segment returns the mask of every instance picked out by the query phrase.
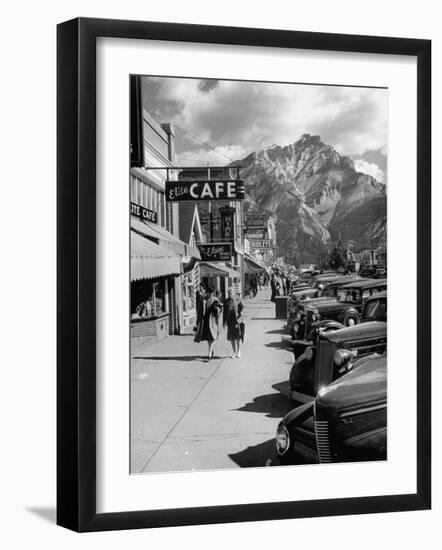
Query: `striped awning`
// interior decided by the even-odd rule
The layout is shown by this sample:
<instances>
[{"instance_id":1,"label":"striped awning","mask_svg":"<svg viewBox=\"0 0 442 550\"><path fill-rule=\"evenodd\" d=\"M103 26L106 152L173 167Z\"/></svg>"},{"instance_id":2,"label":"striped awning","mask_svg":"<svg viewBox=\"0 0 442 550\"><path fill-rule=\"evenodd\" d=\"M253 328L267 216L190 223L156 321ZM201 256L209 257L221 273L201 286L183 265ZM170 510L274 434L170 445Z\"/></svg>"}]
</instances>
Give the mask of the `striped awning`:
<instances>
[{"instance_id":1,"label":"striped awning","mask_svg":"<svg viewBox=\"0 0 442 550\"><path fill-rule=\"evenodd\" d=\"M179 275L181 272L181 257L173 252L154 243L133 230L131 230L131 281L156 278L163 276Z\"/></svg>"},{"instance_id":2,"label":"striped awning","mask_svg":"<svg viewBox=\"0 0 442 550\"><path fill-rule=\"evenodd\" d=\"M240 273L222 264L214 262L199 262L201 276L216 277L230 277L233 279L240 279Z\"/></svg>"},{"instance_id":3,"label":"striped awning","mask_svg":"<svg viewBox=\"0 0 442 550\"><path fill-rule=\"evenodd\" d=\"M245 255L244 260L244 266L246 273L261 273L265 271L266 271L266 267L258 261L250 256L249 255Z\"/></svg>"},{"instance_id":4,"label":"striped awning","mask_svg":"<svg viewBox=\"0 0 442 550\"><path fill-rule=\"evenodd\" d=\"M159 225L133 217L131 219L131 228L138 233L152 240L157 244L177 254L188 257L194 257L200 260L200 253L198 249L187 244L179 239L163 227Z\"/></svg>"},{"instance_id":5,"label":"striped awning","mask_svg":"<svg viewBox=\"0 0 442 550\"><path fill-rule=\"evenodd\" d=\"M217 264L213 263L199 262L200 272L200 276L215 277L228 277L227 267L223 266L223 268L219 267Z\"/></svg>"}]
</instances>

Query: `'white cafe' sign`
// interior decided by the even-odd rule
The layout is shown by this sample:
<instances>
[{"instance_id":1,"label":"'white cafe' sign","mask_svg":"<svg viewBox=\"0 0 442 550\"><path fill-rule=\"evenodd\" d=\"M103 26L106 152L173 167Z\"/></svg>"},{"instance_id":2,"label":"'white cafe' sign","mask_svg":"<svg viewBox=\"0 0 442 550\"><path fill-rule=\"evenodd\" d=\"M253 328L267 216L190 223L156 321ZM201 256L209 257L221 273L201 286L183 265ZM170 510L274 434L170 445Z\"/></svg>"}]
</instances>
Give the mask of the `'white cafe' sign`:
<instances>
[{"instance_id":1,"label":"'white cafe' sign","mask_svg":"<svg viewBox=\"0 0 442 550\"><path fill-rule=\"evenodd\" d=\"M150 221L154 223L158 223L158 217L157 212L153 211L138 204L131 201L130 206L130 213L135 216L140 218L143 220Z\"/></svg>"},{"instance_id":2,"label":"'white cafe' sign","mask_svg":"<svg viewBox=\"0 0 442 550\"><path fill-rule=\"evenodd\" d=\"M244 180L229 180L217 179L219 180L199 181L166 181L166 201L172 202L195 201L235 200L244 200Z\"/></svg>"}]
</instances>

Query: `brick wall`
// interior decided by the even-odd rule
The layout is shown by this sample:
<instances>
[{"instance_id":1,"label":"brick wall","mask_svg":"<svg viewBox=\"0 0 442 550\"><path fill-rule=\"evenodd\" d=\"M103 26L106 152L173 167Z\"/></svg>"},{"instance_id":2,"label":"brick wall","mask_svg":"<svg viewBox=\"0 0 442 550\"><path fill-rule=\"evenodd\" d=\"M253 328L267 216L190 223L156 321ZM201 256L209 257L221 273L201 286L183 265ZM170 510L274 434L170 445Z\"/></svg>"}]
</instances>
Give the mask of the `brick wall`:
<instances>
[{"instance_id":1,"label":"brick wall","mask_svg":"<svg viewBox=\"0 0 442 550\"><path fill-rule=\"evenodd\" d=\"M144 337L150 340L155 341L165 337L169 334L169 316L163 316L157 319L153 319L142 321L131 321L130 332L131 338L136 337Z\"/></svg>"}]
</instances>

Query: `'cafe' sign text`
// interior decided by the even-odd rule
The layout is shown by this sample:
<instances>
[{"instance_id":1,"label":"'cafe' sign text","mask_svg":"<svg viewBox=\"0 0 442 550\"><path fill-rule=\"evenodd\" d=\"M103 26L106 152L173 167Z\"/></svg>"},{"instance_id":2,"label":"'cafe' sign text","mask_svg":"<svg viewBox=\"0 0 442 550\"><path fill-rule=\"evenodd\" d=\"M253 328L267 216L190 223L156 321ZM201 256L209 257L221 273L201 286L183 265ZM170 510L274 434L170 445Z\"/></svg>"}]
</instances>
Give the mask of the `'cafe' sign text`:
<instances>
[{"instance_id":1,"label":"'cafe' sign text","mask_svg":"<svg viewBox=\"0 0 442 550\"><path fill-rule=\"evenodd\" d=\"M244 180L220 180L198 181L166 181L166 201L172 202L193 201L240 200L244 200Z\"/></svg>"},{"instance_id":2,"label":"'cafe' sign text","mask_svg":"<svg viewBox=\"0 0 442 550\"><path fill-rule=\"evenodd\" d=\"M149 221L154 223L158 223L158 218L157 213L138 204L131 201L130 206L130 213L135 216L143 220Z\"/></svg>"}]
</instances>

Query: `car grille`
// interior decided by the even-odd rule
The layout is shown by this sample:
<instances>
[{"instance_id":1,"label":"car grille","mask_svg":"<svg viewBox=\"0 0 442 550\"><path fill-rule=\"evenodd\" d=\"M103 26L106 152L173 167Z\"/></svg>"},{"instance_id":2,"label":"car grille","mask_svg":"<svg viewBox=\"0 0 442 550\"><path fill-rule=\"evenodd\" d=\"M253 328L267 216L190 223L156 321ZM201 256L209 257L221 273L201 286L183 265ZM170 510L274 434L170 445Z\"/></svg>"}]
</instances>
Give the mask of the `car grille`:
<instances>
[{"instance_id":1,"label":"car grille","mask_svg":"<svg viewBox=\"0 0 442 550\"><path fill-rule=\"evenodd\" d=\"M332 462L331 458L331 454L329 436L328 422L316 420L315 423L315 429L317 448L318 455L320 463L328 463Z\"/></svg>"},{"instance_id":2,"label":"car grille","mask_svg":"<svg viewBox=\"0 0 442 550\"><path fill-rule=\"evenodd\" d=\"M315 365L315 393L323 387L331 383L333 379L333 357L335 350L335 345L325 340L320 340L317 352L317 357Z\"/></svg>"},{"instance_id":3,"label":"car grille","mask_svg":"<svg viewBox=\"0 0 442 550\"><path fill-rule=\"evenodd\" d=\"M312 310L308 309L307 309L305 313L305 320L304 335L304 339L308 339L313 324L313 320L312 317L314 312Z\"/></svg>"}]
</instances>

